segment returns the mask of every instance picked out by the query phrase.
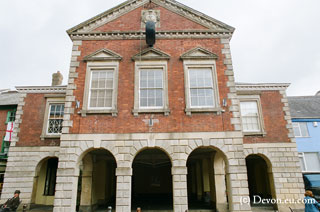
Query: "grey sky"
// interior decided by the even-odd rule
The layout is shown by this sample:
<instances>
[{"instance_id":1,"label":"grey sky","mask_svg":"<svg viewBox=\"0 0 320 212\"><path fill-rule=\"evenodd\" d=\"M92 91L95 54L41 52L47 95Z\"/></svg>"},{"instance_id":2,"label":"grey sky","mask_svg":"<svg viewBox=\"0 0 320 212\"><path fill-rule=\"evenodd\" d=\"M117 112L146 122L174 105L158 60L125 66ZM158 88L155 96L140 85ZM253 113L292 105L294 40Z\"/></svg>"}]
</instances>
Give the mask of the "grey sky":
<instances>
[{"instance_id":1,"label":"grey sky","mask_svg":"<svg viewBox=\"0 0 320 212\"><path fill-rule=\"evenodd\" d=\"M320 0L222 0L180 0L180 2L236 28L231 43L231 48L236 80L238 82L287 82L292 83L288 90L288 95L314 95L320 88L320 15L319 11L320 5ZM64 83L66 85L71 54L72 43L65 31L70 28L102 12L123 2L123 0L34 0L27 1L23 0L0 0L0 61L1 67L0 88L12 88L23 85L50 85L52 73L60 70L64 76Z\"/></svg>"}]
</instances>

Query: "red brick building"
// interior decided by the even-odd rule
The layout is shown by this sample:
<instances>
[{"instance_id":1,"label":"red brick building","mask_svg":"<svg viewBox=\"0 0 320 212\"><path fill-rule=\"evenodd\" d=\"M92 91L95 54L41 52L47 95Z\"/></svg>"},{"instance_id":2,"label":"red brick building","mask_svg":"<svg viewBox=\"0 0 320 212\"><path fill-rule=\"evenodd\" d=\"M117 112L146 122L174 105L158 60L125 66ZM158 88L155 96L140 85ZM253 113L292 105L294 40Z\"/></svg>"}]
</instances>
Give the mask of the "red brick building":
<instances>
[{"instance_id":1,"label":"red brick building","mask_svg":"<svg viewBox=\"0 0 320 212\"><path fill-rule=\"evenodd\" d=\"M94 211L111 205L116 211L126 212L138 207L148 210L160 209L181 212L186 210L251 211L254 207L242 200L257 195L264 199L303 199L304 189L285 91L289 84L235 84L229 42L235 29L173 0L130 0L70 29L68 33L73 42L71 62L67 86L54 86L32 87L16 87L21 96L17 111L15 136L10 148L9 158L5 176L2 200L9 198L15 189L21 189L23 201L31 206L54 205L54 212L67 211ZM152 46L146 44L146 23L154 23L156 34L156 43ZM288 206L301 208L301 204L269 204L269 208L287 212Z\"/></svg>"}]
</instances>

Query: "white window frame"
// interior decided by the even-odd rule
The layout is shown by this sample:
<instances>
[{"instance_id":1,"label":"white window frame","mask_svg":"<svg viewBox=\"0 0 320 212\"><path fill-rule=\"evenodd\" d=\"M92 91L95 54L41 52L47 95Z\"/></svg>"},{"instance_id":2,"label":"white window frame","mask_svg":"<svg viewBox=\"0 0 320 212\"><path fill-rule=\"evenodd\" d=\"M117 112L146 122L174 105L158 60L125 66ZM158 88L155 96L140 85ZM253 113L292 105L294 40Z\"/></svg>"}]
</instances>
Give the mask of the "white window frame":
<instances>
[{"instance_id":1,"label":"white window frame","mask_svg":"<svg viewBox=\"0 0 320 212\"><path fill-rule=\"evenodd\" d=\"M296 138L306 138L310 137L308 126L308 123L306 122L292 122L293 126L294 124L298 124L299 132L300 132L300 136L297 136L295 135ZM301 123L306 124L307 134L309 135L305 136L302 136L301 129L300 123L301 125Z\"/></svg>"},{"instance_id":2,"label":"white window frame","mask_svg":"<svg viewBox=\"0 0 320 212\"><path fill-rule=\"evenodd\" d=\"M135 67L134 96L134 108L132 111L134 115L134 116L138 116L139 113L164 113L165 115L169 115L170 111L169 107L168 92L168 73L167 60L148 60L144 61L135 61ZM162 69L163 73L163 106L161 107L141 107L140 104L140 71L146 69Z\"/></svg>"},{"instance_id":3,"label":"white window frame","mask_svg":"<svg viewBox=\"0 0 320 212\"><path fill-rule=\"evenodd\" d=\"M303 159L303 164L304 162L305 171L304 169L303 171L301 166L301 171L304 173L320 173L320 169L319 171L308 171L308 168L307 163L305 159L305 153L317 153L318 158L320 161L320 157L319 152L299 152L298 155L298 157Z\"/></svg>"},{"instance_id":4,"label":"white window frame","mask_svg":"<svg viewBox=\"0 0 320 212\"><path fill-rule=\"evenodd\" d=\"M50 134L48 132L48 125L49 117L50 105L55 104L65 104L65 100L66 99L57 97L58 98L47 98L46 103L45 113L44 118L43 126L41 136L40 135L41 140L44 140L46 138L60 138L61 134L62 133Z\"/></svg>"},{"instance_id":5,"label":"white window frame","mask_svg":"<svg viewBox=\"0 0 320 212\"><path fill-rule=\"evenodd\" d=\"M306 161L305 162L304 152L300 152L298 153L299 161L301 157L305 168L305 170L302 169L302 167L301 167L301 171L304 172L306 172L307 168Z\"/></svg>"},{"instance_id":6,"label":"white window frame","mask_svg":"<svg viewBox=\"0 0 320 212\"><path fill-rule=\"evenodd\" d=\"M221 110L219 98L219 92L217 76L216 69L216 64L215 60L202 60L190 59L192 60L186 59L188 60L183 60L184 69L185 87L185 96L186 106L185 111L187 115L191 115L191 113L196 112L221 112ZM214 97L213 95L214 102L213 106L191 106L190 82L189 77L189 69L193 69L194 68L200 68L198 69L206 68L210 69L212 74L213 92Z\"/></svg>"},{"instance_id":7,"label":"white window frame","mask_svg":"<svg viewBox=\"0 0 320 212\"><path fill-rule=\"evenodd\" d=\"M156 68L158 67L152 67L151 69L149 68L140 68L139 71L139 108L144 109L163 109L164 107L165 90L164 89L165 86L164 85L165 81L164 83L164 74L165 74L163 69L162 67ZM141 83L140 85L141 80L140 79L141 75L141 71L148 71L150 70L161 70L162 72L162 88L163 94L162 92L162 97L163 103L162 101L162 106L157 106L151 107L141 106L140 96L141 94ZM153 89L151 88L146 88L149 89Z\"/></svg>"},{"instance_id":8,"label":"white window frame","mask_svg":"<svg viewBox=\"0 0 320 212\"><path fill-rule=\"evenodd\" d=\"M260 97L259 95L238 95L239 100L240 100L239 104L239 108L241 120L241 127L242 125L242 119L241 110L240 106L241 102L255 102L257 103L258 115L258 122L260 129L259 131L244 131L242 126L242 131L244 135L266 135L266 131L265 130L263 114Z\"/></svg>"},{"instance_id":9,"label":"white window frame","mask_svg":"<svg viewBox=\"0 0 320 212\"><path fill-rule=\"evenodd\" d=\"M86 114L96 114L101 113L112 114L112 116L117 116L118 110L117 112L117 107L118 85L119 65L119 61L104 61L102 62L98 61L94 61L92 62L88 62L86 71L85 88L83 102L83 106L81 112L82 116L86 116ZM90 107L91 86L92 72L95 71L99 71L99 70L103 71L104 70L112 70L114 75L113 82L112 102L112 106L110 107Z\"/></svg>"}]
</instances>

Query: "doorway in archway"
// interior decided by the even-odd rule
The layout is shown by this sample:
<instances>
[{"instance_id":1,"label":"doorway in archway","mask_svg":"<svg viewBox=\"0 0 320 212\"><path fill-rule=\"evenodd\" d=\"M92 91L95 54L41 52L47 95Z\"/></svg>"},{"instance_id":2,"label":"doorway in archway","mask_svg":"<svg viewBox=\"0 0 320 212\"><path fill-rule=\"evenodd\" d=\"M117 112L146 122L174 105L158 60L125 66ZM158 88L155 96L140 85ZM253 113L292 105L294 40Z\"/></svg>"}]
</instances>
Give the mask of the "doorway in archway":
<instances>
[{"instance_id":1,"label":"doorway in archway","mask_svg":"<svg viewBox=\"0 0 320 212\"><path fill-rule=\"evenodd\" d=\"M142 211L149 210L172 210L173 208L172 178L171 171L171 163L170 159L167 154L161 150L153 148L155 149L146 149L140 152L135 158L132 166L133 170L132 185L132 210L136 209L137 207L141 207Z\"/></svg>"}]
</instances>

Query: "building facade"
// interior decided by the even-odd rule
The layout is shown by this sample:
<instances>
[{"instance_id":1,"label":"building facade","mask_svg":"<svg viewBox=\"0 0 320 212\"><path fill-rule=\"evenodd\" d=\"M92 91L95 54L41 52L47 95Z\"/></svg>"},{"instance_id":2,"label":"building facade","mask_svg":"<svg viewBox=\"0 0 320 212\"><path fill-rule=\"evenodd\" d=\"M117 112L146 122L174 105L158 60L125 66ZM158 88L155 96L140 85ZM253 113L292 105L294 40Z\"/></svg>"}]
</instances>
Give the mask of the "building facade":
<instances>
[{"instance_id":1,"label":"building facade","mask_svg":"<svg viewBox=\"0 0 320 212\"><path fill-rule=\"evenodd\" d=\"M13 126L15 119L15 115L17 108L18 100L19 96L18 92L5 89L7 90L0 90L0 137L2 140L1 144L0 159L0 194L2 190L4 176L7 162L9 148L14 126Z\"/></svg>"},{"instance_id":2,"label":"building facade","mask_svg":"<svg viewBox=\"0 0 320 212\"><path fill-rule=\"evenodd\" d=\"M303 173L320 173L320 159L319 161L320 146L319 142L320 138L320 95L314 96L302 96L290 97L288 98L291 112L294 132L296 139L299 155L301 166Z\"/></svg>"},{"instance_id":3,"label":"building facade","mask_svg":"<svg viewBox=\"0 0 320 212\"><path fill-rule=\"evenodd\" d=\"M173 0L129 0L67 31L73 43L69 75L67 86L17 87L20 97L15 123L14 138L11 144L1 200L9 198L16 189L21 189L23 202L31 206L52 204L54 212L91 211L111 205L118 212L127 212L135 208L172 210L176 212L205 209L223 211L253 211L249 199L257 195L266 199L278 199L284 202L271 205L272 209L289 212L289 207L302 209L303 205L292 201L303 199L304 188L288 103L285 91L289 84L251 84L235 83L229 42L235 29ZM151 47L145 44L145 27L147 21L153 21L156 31L156 44Z\"/></svg>"}]
</instances>

